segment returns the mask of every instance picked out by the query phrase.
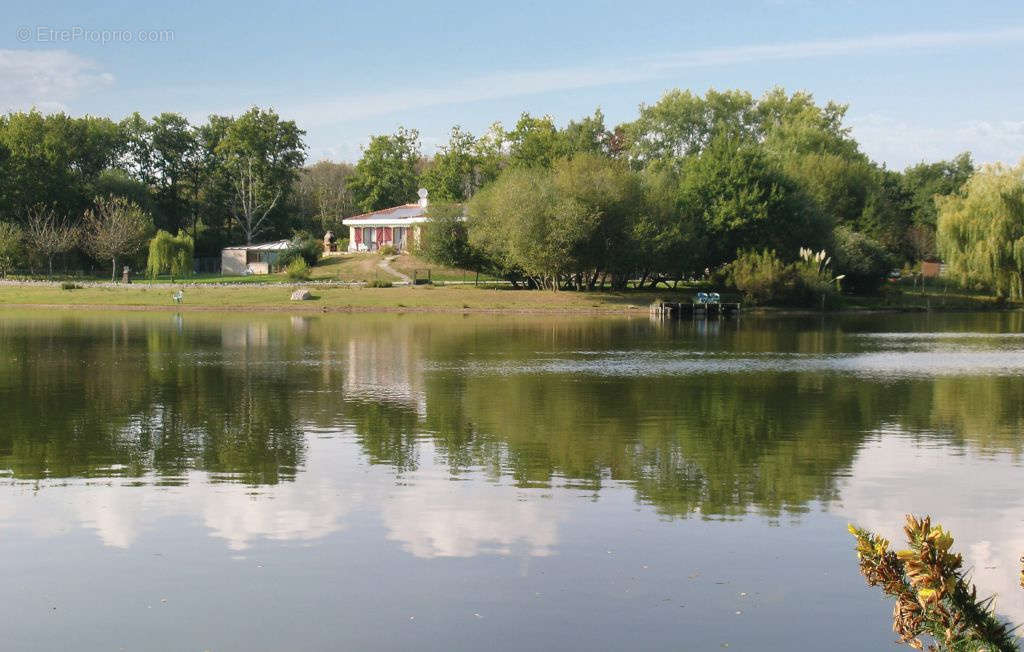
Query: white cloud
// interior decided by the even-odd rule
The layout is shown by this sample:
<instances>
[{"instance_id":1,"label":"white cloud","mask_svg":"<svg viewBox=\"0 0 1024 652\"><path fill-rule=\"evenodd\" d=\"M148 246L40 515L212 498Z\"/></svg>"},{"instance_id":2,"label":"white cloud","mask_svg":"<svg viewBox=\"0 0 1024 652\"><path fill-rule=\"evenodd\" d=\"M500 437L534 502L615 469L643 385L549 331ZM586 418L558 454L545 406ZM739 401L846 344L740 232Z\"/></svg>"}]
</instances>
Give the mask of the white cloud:
<instances>
[{"instance_id":1,"label":"white cloud","mask_svg":"<svg viewBox=\"0 0 1024 652\"><path fill-rule=\"evenodd\" d=\"M67 103L85 93L106 88L114 84L113 74L99 70L95 62L64 50L0 50L0 110L4 111L29 109L34 107L44 111L67 110Z\"/></svg>"},{"instance_id":2,"label":"white cloud","mask_svg":"<svg viewBox=\"0 0 1024 652\"><path fill-rule=\"evenodd\" d=\"M377 93L356 93L321 102L295 105L286 112L306 125L314 126L366 118L406 110L519 96L532 94L637 82L669 76L681 70L724 66L775 60L795 60L846 55L943 48L966 45L1024 41L1024 28L1015 27L988 31L943 32L922 32L840 39L806 41L769 45L732 46L702 49L654 57L637 58L614 65L597 64L530 71L511 71L457 81L442 86Z\"/></svg>"},{"instance_id":3,"label":"white cloud","mask_svg":"<svg viewBox=\"0 0 1024 652\"><path fill-rule=\"evenodd\" d=\"M976 162L1001 162L1015 164L1024 156L1024 121L967 121L945 126L924 125L900 120L881 114L873 114L862 117L850 117L854 137L860 142L862 149L875 160L885 162L897 170L924 160L928 161L948 159L965 150L971 151Z\"/></svg>"}]
</instances>

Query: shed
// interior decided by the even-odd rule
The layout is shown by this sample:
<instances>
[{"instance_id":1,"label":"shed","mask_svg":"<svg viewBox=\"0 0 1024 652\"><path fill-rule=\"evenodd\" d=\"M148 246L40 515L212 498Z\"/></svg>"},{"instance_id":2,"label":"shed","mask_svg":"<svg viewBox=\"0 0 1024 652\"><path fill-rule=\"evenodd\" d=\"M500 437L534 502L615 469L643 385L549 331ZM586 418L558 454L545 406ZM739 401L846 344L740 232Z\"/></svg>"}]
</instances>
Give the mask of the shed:
<instances>
[{"instance_id":1,"label":"shed","mask_svg":"<svg viewBox=\"0 0 1024 652\"><path fill-rule=\"evenodd\" d=\"M287 239L274 242L227 247L222 250L221 269L222 275L262 275L269 274L275 268L277 261L283 252L289 249L290 243Z\"/></svg>"}]
</instances>

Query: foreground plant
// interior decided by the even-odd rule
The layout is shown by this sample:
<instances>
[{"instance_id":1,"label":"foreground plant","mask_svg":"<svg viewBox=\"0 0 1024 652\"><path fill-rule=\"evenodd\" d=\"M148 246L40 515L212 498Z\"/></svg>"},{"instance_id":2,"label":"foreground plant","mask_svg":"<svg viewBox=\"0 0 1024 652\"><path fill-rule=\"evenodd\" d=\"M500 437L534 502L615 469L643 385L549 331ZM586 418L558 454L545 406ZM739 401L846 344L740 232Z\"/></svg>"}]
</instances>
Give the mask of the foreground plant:
<instances>
[{"instance_id":1,"label":"foreground plant","mask_svg":"<svg viewBox=\"0 0 1024 652\"><path fill-rule=\"evenodd\" d=\"M857 539L857 553L860 570L870 586L880 586L886 594L897 600L893 610L893 630L904 643L915 649L925 649L921 636L927 636L936 641L926 649L934 651L956 651L997 652L1018 650L1012 629L994 616L991 597L979 601L976 589L967 579L962 569L963 562L961 554L951 552L953 537L939 525L932 526L929 516L920 520L909 514L904 528L909 546L906 550L892 551L887 539L850 524L849 530Z\"/></svg>"}]
</instances>

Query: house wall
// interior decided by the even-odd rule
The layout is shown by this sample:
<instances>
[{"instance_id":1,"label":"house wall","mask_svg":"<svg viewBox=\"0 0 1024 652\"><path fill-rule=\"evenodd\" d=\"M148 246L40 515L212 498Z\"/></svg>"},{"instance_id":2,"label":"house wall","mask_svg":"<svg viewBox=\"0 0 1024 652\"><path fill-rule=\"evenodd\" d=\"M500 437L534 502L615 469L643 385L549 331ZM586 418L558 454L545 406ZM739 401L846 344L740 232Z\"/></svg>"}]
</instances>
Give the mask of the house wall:
<instances>
[{"instance_id":1,"label":"house wall","mask_svg":"<svg viewBox=\"0 0 1024 652\"><path fill-rule=\"evenodd\" d=\"M240 249L226 249L222 251L221 270L222 275L244 275L247 270L247 254L246 250Z\"/></svg>"},{"instance_id":2,"label":"house wall","mask_svg":"<svg viewBox=\"0 0 1024 652\"><path fill-rule=\"evenodd\" d=\"M384 226L376 225L368 227L348 226L349 232L348 252L359 251L359 244L365 245L364 251L376 251L380 246L387 245L396 246L398 229L404 229L405 238L401 250L407 251L420 243L420 229L418 225L401 224L400 226ZM391 240L383 240L383 245L377 243L375 235L383 229L391 229ZM363 236L372 236L372 240L368 241L366 237L361 237L357 244L356 231L361 231Z\"/></svg>"}]
</instances>

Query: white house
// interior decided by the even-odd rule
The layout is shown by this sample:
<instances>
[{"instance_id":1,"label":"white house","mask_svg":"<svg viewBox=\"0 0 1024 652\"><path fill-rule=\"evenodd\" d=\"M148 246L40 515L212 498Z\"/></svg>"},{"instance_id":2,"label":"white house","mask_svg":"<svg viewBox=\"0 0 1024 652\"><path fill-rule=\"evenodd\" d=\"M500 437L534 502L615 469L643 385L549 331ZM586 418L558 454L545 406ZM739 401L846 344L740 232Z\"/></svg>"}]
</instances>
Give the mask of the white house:
<instances>
[{"instance_id":1,"label":"white house","mask_svg":"<svg viewBox=\"0 0 1024 652\"><path fill-rule=\"evenodd\" d=\"M419 240L422 225L429 220L426 214L428 202L426 189L420 189L418 202L379 210L347 218L341 223L349 228L349 251L375 251L387 245L393 246L396 250L404 251Z\"/></svg>"}]
</instances>

